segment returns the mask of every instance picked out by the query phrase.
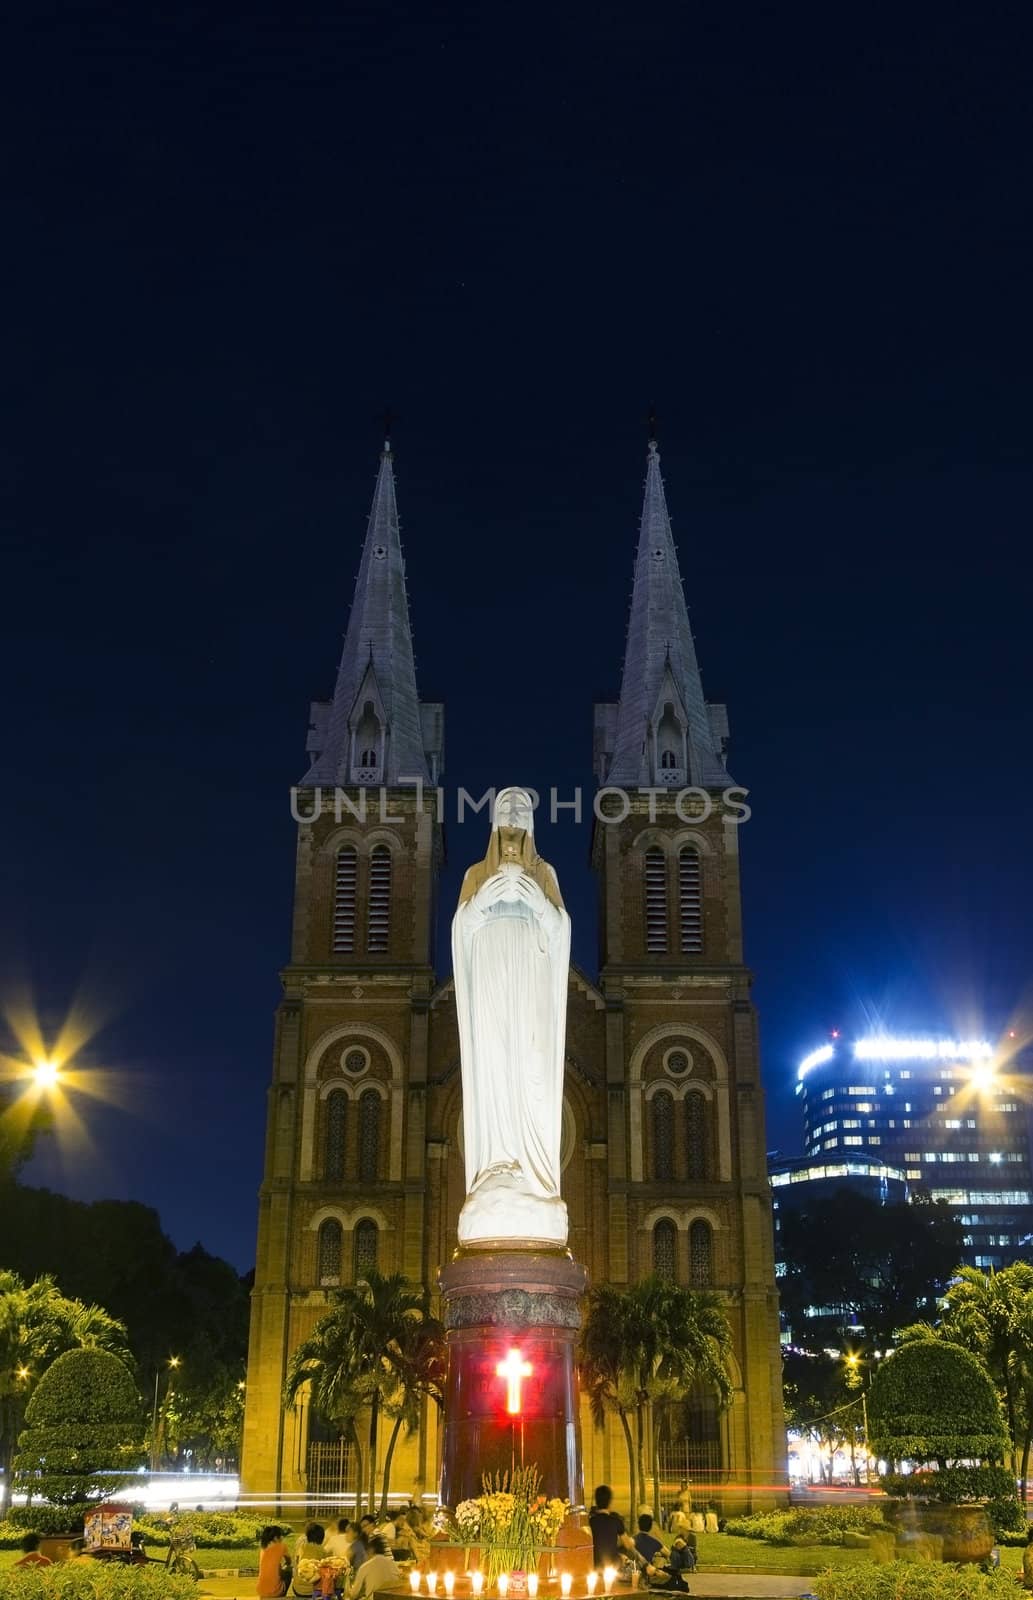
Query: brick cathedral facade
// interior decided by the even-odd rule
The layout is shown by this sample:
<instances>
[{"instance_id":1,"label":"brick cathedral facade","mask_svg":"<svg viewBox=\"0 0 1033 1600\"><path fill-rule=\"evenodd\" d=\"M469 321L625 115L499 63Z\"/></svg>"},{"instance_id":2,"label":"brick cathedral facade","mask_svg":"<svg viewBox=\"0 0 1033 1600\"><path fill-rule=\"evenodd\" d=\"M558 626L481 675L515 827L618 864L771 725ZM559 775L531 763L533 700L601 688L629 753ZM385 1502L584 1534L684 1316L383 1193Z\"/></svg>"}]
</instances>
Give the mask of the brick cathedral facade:
<instances>
[{"instance_id":1,"label":"brick cathedral facade","mask_svg":"<svg viewBox=\"0 0 1033 1600\"><path fill-rule=\"evenodd\" d=\"M599 887L599 973L570 972L562 1156L571 1250L595 1283L628 1284L654 1269L688 1286L713 1287L725 1302L733 1333L733 1404L721 1413L703 1393L665 1418L661 1456L666 1477L718 1484L726 1507L761 1502L786 1481L779 1338L757 1028L742 947L736 790L725 765L726 714L704 701L655 447L650 448L620 699L595 708L594 767L608 821L595 823L592 856ZM329 1506L344 1455L304 1400L285 1411L280 1400L289 1356L326 1310L329 1289L354 1283L370 1264L436 1290L437 1269L452 1257L464 1189L458 1032L451 981L434 967L433 940L442 837L432 793L443 766L443 707L418 702L390 449L384 448L334 698L312 707L311 764L297 792L298 828L293 936L277 1019L252 1313L242 1476L247 1493ZM392 1490L434 1492L438 1458L437 1416L429 1406L418 1434L395 1452ZM597 1431L586 1413L582 1422L586 1483L627 1484L621 1430Z\"/></svg>"}]
</instances>

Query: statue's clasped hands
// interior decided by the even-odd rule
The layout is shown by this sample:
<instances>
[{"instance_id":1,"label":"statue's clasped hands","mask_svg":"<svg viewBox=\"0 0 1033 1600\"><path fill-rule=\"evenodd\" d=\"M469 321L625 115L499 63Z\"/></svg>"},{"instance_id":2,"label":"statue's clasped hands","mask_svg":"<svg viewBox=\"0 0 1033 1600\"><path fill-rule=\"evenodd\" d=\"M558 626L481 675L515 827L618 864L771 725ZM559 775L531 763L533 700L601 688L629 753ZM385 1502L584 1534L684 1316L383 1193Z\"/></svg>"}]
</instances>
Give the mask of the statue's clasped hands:
<instances>
[{"instance_id":1,"label":"statue's clasped hands","mask_svg":"<svg viewBox=\"0 0 1033 1600\"><path fill-rule=\"evenodd\" d=\"M504 865L483 884L475 897L478 904L485 909L501 901L522 902L539 915L546 903L546 897L535 879L515 864Z\"/></svg>"}]
</instances>

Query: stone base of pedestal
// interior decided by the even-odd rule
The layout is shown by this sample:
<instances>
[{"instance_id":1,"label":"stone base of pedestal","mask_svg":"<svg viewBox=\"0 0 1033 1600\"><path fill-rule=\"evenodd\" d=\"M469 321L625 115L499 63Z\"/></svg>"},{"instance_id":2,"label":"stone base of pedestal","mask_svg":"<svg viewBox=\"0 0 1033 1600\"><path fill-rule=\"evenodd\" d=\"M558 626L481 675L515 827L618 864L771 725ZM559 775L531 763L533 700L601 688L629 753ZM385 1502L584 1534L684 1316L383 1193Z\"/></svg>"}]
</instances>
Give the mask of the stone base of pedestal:
<instances>
[{"instance_id":1,"label":"stone base of pedestal","mask_svg":"<svg viewBox=\"0 0 1033 1600\"><path fill-rule=\"evenodd\" d=\"M441 1502L451 1506L481 1493L483 1476L532 1465L539 1470L544 1495L568 1499L574 1509L584 1506L575 1348L581 1323L580 1302L587 1284L587 1271L565 1251L515 1250L510 1242L506 1247L463 1251L441 1273L442 1317L447 1331L448 1363L444 1407ZM512 1351L518 1352L520 1372L514 1386L497 1372Z\"/></svg>"}]
</instances>

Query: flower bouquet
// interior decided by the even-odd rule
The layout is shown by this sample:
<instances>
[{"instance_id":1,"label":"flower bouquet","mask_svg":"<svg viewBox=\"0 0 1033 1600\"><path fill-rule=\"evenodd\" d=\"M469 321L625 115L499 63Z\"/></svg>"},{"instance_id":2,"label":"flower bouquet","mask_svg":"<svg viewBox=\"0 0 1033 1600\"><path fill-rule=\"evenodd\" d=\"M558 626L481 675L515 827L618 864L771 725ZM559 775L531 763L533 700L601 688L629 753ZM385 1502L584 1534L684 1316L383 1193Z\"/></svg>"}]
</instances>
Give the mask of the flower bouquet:
<instances>
[{"instance_id":1,"label":"flower bouquet","mask_svg":"<svg viewBox=\"0 0 1033 1600\"><path fill-rule=\"evenodd\" d=\"M540 1492L540 1476L535 1466L482 1478L482 1495L459 1503L451 1515L449 1531L455 1543L469 1550L479 1545L486 1584L491 1588L501 1572L523 1574L536 1571L543 1551L552 1545L569 1510L569 1502L557 1498L549 1499ZM518 1579L511 1592L523 1589Z\"/></svg>"},{"instance_id":2,"label":"flower bouquet","mask_svg":"<svg viewBox=\"0 0 1033 1600\"><path fill-rule=\"evenodd\" d=\"M299 1583L312 1586L313 1597L330 1597L342 1591L350 1564L346 1558L335 1557L328 1554L317 1558L305 1557L300 1560L297 1567L296 1576Z\"/></svg>"}]
</instances>

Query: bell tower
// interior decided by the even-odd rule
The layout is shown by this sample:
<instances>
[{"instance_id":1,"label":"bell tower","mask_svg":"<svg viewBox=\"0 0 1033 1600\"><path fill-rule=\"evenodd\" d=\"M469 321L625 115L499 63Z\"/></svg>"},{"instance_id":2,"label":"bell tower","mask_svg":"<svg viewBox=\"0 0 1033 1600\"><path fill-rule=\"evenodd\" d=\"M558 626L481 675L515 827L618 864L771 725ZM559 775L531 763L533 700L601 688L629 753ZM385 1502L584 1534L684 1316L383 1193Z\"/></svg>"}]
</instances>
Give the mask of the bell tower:
<instances>
[{"instance_id":1,"label":"bell tower","mask_svg":"<svg viewBox=\"0 0 1033 1600\"><path fill-rule=\"evenodd\" d=\"M692 1288L714 1290L724 1303L734 1334L733 1403L725 1413L704 1393L658 1422L664 1476L739 1485L784 1483L785 1459L778 1321L757 1025L743 953L739 865L739 830L748 809L726 766L728 724L725 707L705 702L655 442L649 448L629 625L619 701L595 707L594 765L599 786L592 852L600 896L600 984L607 1010L609 1257L614 1283L632 1282L653 1270Z\"/></svg>"},{"instance_id":2,"label":"bell tower","mask_svg":"<svg viewBox=\"0 0 1033 1600\"><path fill-rule=\"evenodd\" d=\"M281 1398L290 1355L327 1309L327 1290L354 1283L369 1266L426 1283L425 1107L436 885L443 850L434 792L443 761L443 706L418 699L391 447L384 442L333 698L312 705L308 769L291 796L298 827L291 959L281 974L283 997L277 1012L251 1326L242 1474L247 1490L273 1500L305 1491L314 1505L355 1486L346 1446L303 1402L285 1414ZM421 1462L405 1463L412 1480L421 1474Z\"/></svg>"}]
</instances>

